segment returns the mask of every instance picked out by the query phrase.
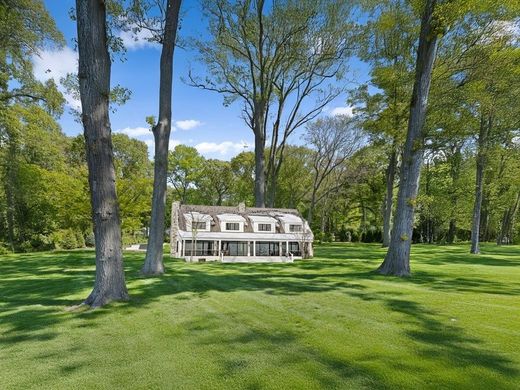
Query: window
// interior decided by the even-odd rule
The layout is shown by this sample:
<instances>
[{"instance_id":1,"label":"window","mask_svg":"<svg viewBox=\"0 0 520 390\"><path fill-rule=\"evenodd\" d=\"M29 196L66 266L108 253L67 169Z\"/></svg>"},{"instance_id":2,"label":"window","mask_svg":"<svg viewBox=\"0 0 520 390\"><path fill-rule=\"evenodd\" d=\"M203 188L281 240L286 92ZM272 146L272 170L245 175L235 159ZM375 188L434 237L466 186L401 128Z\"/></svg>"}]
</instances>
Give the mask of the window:
<instances>
[{"instance_id":1,"label":"window","mask_svg":"<svg viewBox=\"0 0 520 390\"><path fill-rule=\"evenodd\" d=\"M249 243L247 242L233 241L223 241L222 244L222 252L224 256L247 256L248 254L248 247Z\"/></svg>"},{"instance_id":2,"label":"window","mask_svg":"<svg viewBox=\"0 0 520 390\"><path fill-rule=\"evenodd\" d=\"M239 231L240 229L240 227L239 223L226 223L226 230L231 231Z\"/></svg>"},{"instance_id":3,"label":"window","mask_svg":"<svg viewBox=\"0 0 520 390\"><path fill-rule=\"evenodd\" d=\"M292 224L290 225L289 226L289 231L292 232L302 232L302 225L296 224Z\"/></svg>"},{"instance_id":4,"label":"window","mask_svg":"<svg viewBox=\"0 0 520 390\"><path fill-rule=\"evenodd\" d=\"M256 256L279 256L280 254L280 247L279 242L256 242Z\"/></svg>"},{"instance_id":5,"label":"window","mask_svg":"<svg viewBox=\"0 0 520 390\"><path fill-rule=\"evenodd\" d=\"M197 241L193 243L191 240L185 240L185 256L191 256L193 252L193 256L208 256L215 255L213 250L214 246L214 241Z\"/></svg>"},{"instance_id":6,"label":"window","mask_svg":"<svg viewBox=\"0 0 520 390\"><path fill-rule=\"evenodd\" d=\"M270 224L264 224L260 223L259 225L258 223L258 231L264 231L268 232L272 231L272 225Z\"/></svg>"},{"instance_id":7,"label":"window","mask_svg":"<svg viewBox=\"0 0 520 390\"><path fill-rule=\"evenodd\" d=\"M205 230L207 225L206 222L204 222L192 221L192 229L197 230Z\"/></svg>"},{"instance_id":8,"label":"window","mask_svg":"<svg viewBox=\"0 0 520 390\"><path fill-rule=\"evenodd\" d=\"M298 242L289 242L289 252L293 254L293 256L301 256L300 246Z\"/></svg>"}]
</instances>

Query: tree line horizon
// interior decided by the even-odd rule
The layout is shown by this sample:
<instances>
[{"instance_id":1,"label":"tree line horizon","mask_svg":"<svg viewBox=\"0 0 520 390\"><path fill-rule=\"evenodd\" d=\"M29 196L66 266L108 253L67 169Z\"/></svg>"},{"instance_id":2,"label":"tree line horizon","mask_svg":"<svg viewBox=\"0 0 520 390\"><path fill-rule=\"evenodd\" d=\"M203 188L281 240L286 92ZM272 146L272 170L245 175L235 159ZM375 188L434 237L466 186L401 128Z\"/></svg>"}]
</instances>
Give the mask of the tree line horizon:
<instances>
[{"instance_id":1,"label":"tree line horizon","mask_svg":"<svg viewBox=\"0 0 520 390\"><path fill-rule=\"evenodd\" d=\"M208 37L183 37L206 73L185 75L186 84L222 95L224 105L240 104L244 121L255 137L254 152L242 152L228 162L204 158L193 148L182 144L168 152L171 124L174 53L182 12L180 0L78 1L73 15L78 31L79 73L61 82L81 97L84 137L66 137L55 120L63 113L64 100L54 81L38 82L32 73L31 54L50 43L63 44L63 38L40 0L7 1L0 6L4 19L0 26L5 54L0 87L0 130L3 185L0 195L1 219L0 241L4 251L82 246L86 240L96 248L96 283L85 303L94 307L129 296L124 282L122 244L142 239L142 229L149 226L148 245L142 275L153 276L164 274L163 249L167 204L175 199L186 203L247 205L297 208L308 220L319 239L380 242L389 249L378 273L409 277L411 242L444 243L471 240L471 253L478 254L480 240L509 244L519 242L520 179L518 100L520 96L520 5L485 0L285 1L202 1L209 32ZM110 86L111 62L123 48L114 31L150 32L150 40L161 45L158 117L147 118L154 136L155 156L151 163L144 143L110 131L111 107L130 98L124 88ZM347 90L348 61L355 56L364 61L370 69L370 81ZM340 96L353 108L353 116L326 116L323 109ZM293 145L296 134L301 134L306 146ZM36 14L44 17L27 23Z\"/></svg>"}]
</instances>

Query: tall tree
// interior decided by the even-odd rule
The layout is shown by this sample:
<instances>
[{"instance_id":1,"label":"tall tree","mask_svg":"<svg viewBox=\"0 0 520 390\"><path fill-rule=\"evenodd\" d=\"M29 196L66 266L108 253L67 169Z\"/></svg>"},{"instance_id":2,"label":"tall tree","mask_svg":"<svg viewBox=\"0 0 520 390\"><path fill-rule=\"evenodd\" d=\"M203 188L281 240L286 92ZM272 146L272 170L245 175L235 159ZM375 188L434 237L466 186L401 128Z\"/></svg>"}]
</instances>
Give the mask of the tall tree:
<instances>
[{"instance_id":1,"label":"tall tree","mask_svg":"<svg viewBox=\"0 0 520 390\"><path fill-rule=\"evenodd\" d=\"M242 1L217 0L203 3L209 19L210 40L197 40L196 45L211 77L201 78L190 76L190 83L195 86L223 94L226 105L238 100L243 104L243 118L255 136L255 203L257 207L265 207L267 200L271 205L275 199L276 178L280 169L287 140L294 131L317 116L342 90L328 81L342 78L344 74L344 61L349 51L352 33L348 20L351 9L349 2L332 0L279 1L267 2L263 0ZM270 151L266 166L265 151L269 130L271 134ZM271 196L266 200L267 175L271 180Z\"/></svg>"},{"instance_id":2,"label":"tall tree","mask_svg":"<svg viewBox=\"0 0 520 390\"><path fill-rule=\"evenodd\" d=\"M353 119L346 116L331 117L321 118L311 123L307 127L304 139L314 150L311 166L313 174L311 194L309 209L307 219L311 225L314 217L314 212L317 202L327 197L329 193L335 191L344 184L345 177L342 173L347 172L345 162L361 147L363 139L363 134ZM324 183L331 175L335 175L334 184L323 194L319 197L319 191Z\"/></svg>"},{"instance_id":3,"label":"tall tree","mask_svg":"<svg viewBox=\"0 0 520 390\"><path fill-rule=\"evenodd\" d=\"M416 62L415 79L411 102L406 141L403 152L396 212L391 237L390 245L384 261L378 269L380 273L401 276L410 275L410 252L414 218L414 212L423 157L423 145L424 139L423 128L425 120L432 72L437 50L439 31L439 22L434 16L437 0L426 0L422 18Z\"/></svg>"},{"instance_id":4,"label":"tall tree","mask_svg":"<svg viewBox=\"0 0 520 390\"><path fill-rule=\"evenodd\" d=\"M110 301L129 299L124 277L119 209L115 183L116 178L114 166L109 113L111 63L107 40L107 20L105 2L97 0L76 0L77 37L79 57L79 86L82 108L82 119L86 144L86 151L89 173L89 180L96 251L96 277L93 290L83 303L94 307L102 306Z\"/></svg>"},{"instance_id":5,"label":"tall tree","mask_svg":"<svg viewBox=\"0 0 520 390\"><path fill-rule=\"evenodd\" d=\"M406 0L386 0L377 2L369 1L365 2L369 12L373 14L365 26L365 39L360 46L360 57L372 65L370 83L377 88L377 93L370 95L366 85L359 88L351 98L354 103L363 102L363 107L357 108L356 113L364 118L364 126L374 140L386 144L388 160L385 178L386 192L383 204L383 247L388 247L390 240L395 181L399 162L399 154L403 147L409 111L409 103L413 85L414 55L416 48L418 21L414 14L412 4Z\"/></svg>"},{"instance_id":6,"label":"tall tree","mask_svg":"<svg viewBox=\"0 0 520 390\"><path fill-rule=\"evenodd\" d=\"M179 15L181 0L162 0L154 2L139 0L134 0L130 14L138 29L146 29L151 33L152 39L162 45L160 65L159 114L157 121L152 130L154 135L155 147L154 172L154 181L152 201L152 208L150 226L146 256L141 272L145 275L159 275L164 273L163 250L165 223L165 214L169 140L171 131L172 113L173 59L179 21ZM159 13L159 17L153 16L153 12Z\"/></svg>"},{"instance_id":7,"label":"tall tree","mask_svg":"<svg viewBox=\"0 0 520 390\"><path fill-rule=\"evenodd\" d=\"M194 188L199 181L203 172L205 158L199 154L196 148L180 144L176 146L169 154L168 180L173 187L176 198L180 200L183 203L187 203L190 189Z\"/></svg>"},{"instance_id":8,"label":"tall tree","mask_svg":"<svg viewBox=\"0 0 520 390\"><path fill-rule=\"evenodd\" d=\"M32 56L37 55L39 50L50 44L63 45L63 37L56 27L54 21L47 11L42 1L27 1L5 0L0 3L0 136L1 144L6 147L2 163L5 167L2 173L2 185L5 197L7 234L10 247L14 251L17 241L16 202L16 177L22 136L21 132L23 127L25 113L30 113L22 108L33 106L43 123L48 121L48 115L61 115L64 100L52 80L45 83L38 82L33 76ZM46 123L41 125L46 128Z\"/></svg>"}]
</instances>

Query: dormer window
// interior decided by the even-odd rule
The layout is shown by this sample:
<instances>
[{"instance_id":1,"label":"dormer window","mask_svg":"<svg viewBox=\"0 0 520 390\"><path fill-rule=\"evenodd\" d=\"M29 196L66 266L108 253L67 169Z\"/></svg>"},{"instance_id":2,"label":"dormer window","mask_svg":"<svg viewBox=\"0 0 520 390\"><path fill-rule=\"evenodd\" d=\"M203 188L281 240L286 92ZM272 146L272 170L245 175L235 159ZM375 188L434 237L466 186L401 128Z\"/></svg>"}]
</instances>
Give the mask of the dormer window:
<instances>
[{"instance_id":1,"label":"dormer window","mask_svg":"<svg viewBox=\"0 0 520 390\"><path fill-rule=\"evenodd\" d=\"M207 224L208 223L204 222L193 221L192 224L192 229L197 230L206 230L207 226Z\"/></svg>"},{"instance_id":2,"label":"dormer window","mask_svg":"<svg viewBox=\"0 0 520 390\"><path fill-rule=\"evenodd\" d=\"M302 232L302 225L296 224L290 224L289 227L289 231L292 232Z\"/></svg>"},{"instance_id":3,"label":"dormer window","mask_svg":"<svg viewBox=\"0 0 520 390\"><path fill-rule=\"evenodd\" d=\"M226 230L229 231L239 231L240 229L240 224L238 223L226 223Z\"/></svg>"},{"instance_id":4,"label":"dormer window","mask_svg":"<svg viewBox=\"0 0 520 390\"><path fill-rule=\"evenodd\" d=\"M258 224L258 231L265 232L271 232L272 230L272 224L267 224L262 223Z\"/></svg>"}]
</instances>

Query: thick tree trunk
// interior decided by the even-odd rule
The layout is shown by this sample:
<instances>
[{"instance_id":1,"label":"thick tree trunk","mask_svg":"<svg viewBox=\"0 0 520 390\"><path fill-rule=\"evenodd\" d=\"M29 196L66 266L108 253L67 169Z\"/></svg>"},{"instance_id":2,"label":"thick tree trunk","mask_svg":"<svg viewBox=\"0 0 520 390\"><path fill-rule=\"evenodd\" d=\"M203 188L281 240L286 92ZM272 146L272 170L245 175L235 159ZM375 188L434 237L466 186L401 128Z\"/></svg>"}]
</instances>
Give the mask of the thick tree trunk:
<instances>
[{"instance_id":1,"label":"thick tree trunk","mask_svg":"<svg viewBox=\"0 0 520 390\"><path fill-rule=\"evenodd\" d=\"M424 141L423 130L426 114L432 72L437 50L438 40L437 34L434 30L433 16L436 0L427 0L421 23L421 28L416 62L415 79L411 102L406 143L404 147L400 175L400 183L397 200L397 205L391 237L390 245L384 261L378 269L378 273L405 276L410 275L410 253L413 228L414 210L418 189L423 156L423 145Z\"/></svg>"},{"instance_id":2,"label":"thick tree trunk","mask_svg":"<svg viewBox=\"0 0 520 390\"><path fill-rule=\"evenodd\" d=\"M453 219L450 219L446 242L449 244L453 244L454 240L455 241L457 225L456 219L452 218Z\"/></svg>"},{"instance_id":3,"label":"thick tree trunk","mask_svg":"<svg viewBox=\"0 0 520 390\"><path fill-rule=\"evenodd\" d=\"M154 177L150 230L145 261L141 270L142 275L159 275L164 273L163 256L163 250L165 223L166 190L167 186L168 152L169 141L171 130L172 104L173 59L181 0L168 0L167 4L165 24L160 64L159 116L158 121L153 130L155 142Z\"/></svg>"},{"instance_id":4,"label":"thick tree trunk","mask_svg":"<svg viewBox=\"0 0 520 390\"><path fill-rule=\"evenodd\" d=\"M265 187L264 154L265 138L261 135L255 134L255 206L261 208L265 207Z\"/></svg>"},{"instance_id":5,"label":"thick tree trunk","mask_svg":"<svg viewBox=\"0 0 520 390\"><path fill-rule=\"evenodd\" d=\"M82 119L86 144L86 150L89 173L89 180L96 249L96 277L93 290L84 303L93 307L101 306L113 300L124 300L129 298L125 283L121 245L121 236L119 208L116 192L111 135L109 116L110 72L111 64L107 45L106 14L104 2L97 0L76 0L79 61L79 79L82 108Z\"/></svg>"},{"instance_id":6,"label":"thick tree trunk","mask_svg":"<svg viewBox=\"0 0 520 390\"><path fill-rule=\"evenodd\" d=\"M491 118L486 119L482 116L481 120L478 143L478 149L476 161L476 174L475 197L473 213L471 237L471 246L470 253L475 254L480 253L479 244L481 213L483 195L484 171L486 163L487 141L491 124Z\"/></svg>"},{"instance_id":7,"label":"thick tree trunk","mask_svg":"<svg viewBox=\"0 0 520 390\"><path fill-rule=\"evenodd\" d=\"M391 233L391 223L392 213L393 197L393 193L395 178L395 174L397 162L397 152L394 146L391 153L389 163L386 172L386 193L383 216L383 242L382 247L388 247L390 243Z\"/></svg>"},{"instance_id":8,"label":"thick tree trunk","mask_svg":"<svg viewBox=\"0 0 520 390\"><path fill-rule=\"evenodd\" d=\"M265 137L263 121L264 111L262 104L257 104L255 119L254 131L255 137L255 207L265 207L265 161L264 157L265 153Z\"/></svg>"}]
</instances>

